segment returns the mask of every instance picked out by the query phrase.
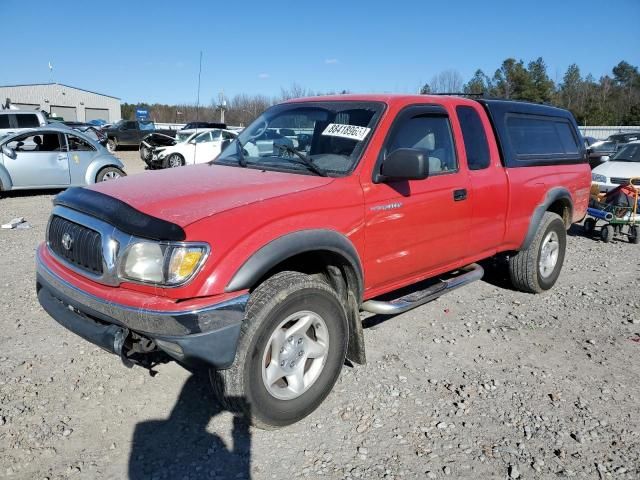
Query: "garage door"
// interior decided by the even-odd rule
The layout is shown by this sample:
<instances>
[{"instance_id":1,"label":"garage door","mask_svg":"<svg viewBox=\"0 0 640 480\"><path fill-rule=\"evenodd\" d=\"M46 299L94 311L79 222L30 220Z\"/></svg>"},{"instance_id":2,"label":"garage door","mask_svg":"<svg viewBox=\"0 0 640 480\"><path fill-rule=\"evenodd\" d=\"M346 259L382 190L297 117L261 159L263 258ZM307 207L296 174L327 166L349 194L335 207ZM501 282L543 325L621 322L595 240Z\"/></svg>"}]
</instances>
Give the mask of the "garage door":
<instances>
[{"instance_id":1,"label":"garage door","mask_svg":"<svg viewBox=\"0 0 640 480\"><path fill-rule=\"evenodd\" d=\"M77 121L76 108L74 107L60 106L56 106L52 105L51 108L51 116L58 117L62 117L66 121Z\"/></svg>"},{"instance_id":2,"label":"garage door","mask_svg":"<svg viewBox=\"0 0 640 480\"><path fill-rule=\"evenodd\" d=\"M85 122L90 122L88 121L100 119L109 122L109 109L91 108L85 108Z\"/></svg>"}]
</instances>

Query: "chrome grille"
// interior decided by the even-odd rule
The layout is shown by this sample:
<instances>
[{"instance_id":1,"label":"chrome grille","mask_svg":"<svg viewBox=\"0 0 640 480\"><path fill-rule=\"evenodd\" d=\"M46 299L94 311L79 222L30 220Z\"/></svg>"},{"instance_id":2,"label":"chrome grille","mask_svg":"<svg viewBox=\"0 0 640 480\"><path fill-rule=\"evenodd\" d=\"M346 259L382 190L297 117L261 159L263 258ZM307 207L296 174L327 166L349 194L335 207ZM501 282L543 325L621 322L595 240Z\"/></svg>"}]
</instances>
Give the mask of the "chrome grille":
<instances>
[{"instance_id":1,"label":"chrome grille","mask_svg":"<svg viewBox=\"0 0 640 480\"><path fill-rule=\"evenodd\" d=\"M49 246L54 253L63 259L85 271L95 274L102 274L103 270L101 237L100 233L86 227L70 221L59 216L53 215L49 226L48 237L48 242Z\"/></svg>"}]
</instances>

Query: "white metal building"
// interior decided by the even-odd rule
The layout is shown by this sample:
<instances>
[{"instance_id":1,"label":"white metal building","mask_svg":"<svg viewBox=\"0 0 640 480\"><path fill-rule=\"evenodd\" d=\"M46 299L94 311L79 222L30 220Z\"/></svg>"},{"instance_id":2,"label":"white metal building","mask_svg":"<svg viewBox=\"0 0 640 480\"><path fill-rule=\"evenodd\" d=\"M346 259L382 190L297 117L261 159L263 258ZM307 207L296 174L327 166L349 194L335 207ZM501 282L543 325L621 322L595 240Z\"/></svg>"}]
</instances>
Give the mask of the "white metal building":
<instances>
[{"instance_id":1,"label":"white metal building","mask_svg":"<svg viewBox=\"0 0 640 480\"><path fill-rule=\"evenodd\" d=\"M3 106L8 98L13 106L21 109L32 110L43 110L55 117L61 117L67 121L80 121L85 122L95 119L102 119L110 123L116 122L121 119L120 99L115 97L56 83L46 84L28 84L22 85L0 86L0 102Z\"/></svg>"}]
</instances>

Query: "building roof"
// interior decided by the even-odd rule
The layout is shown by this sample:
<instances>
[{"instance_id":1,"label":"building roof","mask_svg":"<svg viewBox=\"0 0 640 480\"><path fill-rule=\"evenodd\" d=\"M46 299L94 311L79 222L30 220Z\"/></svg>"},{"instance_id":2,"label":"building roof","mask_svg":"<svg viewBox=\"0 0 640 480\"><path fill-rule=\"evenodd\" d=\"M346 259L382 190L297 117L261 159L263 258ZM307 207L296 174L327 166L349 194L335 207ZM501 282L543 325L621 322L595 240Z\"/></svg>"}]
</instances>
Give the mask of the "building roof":
<instances>
[{"instance_id":1,"label":"building roof","mask_svg":"<svg viewBox=\"0 0 640 480\"><path fill-rule=\"evenodd\" d=\"M22 87L43 86L58 85L64 87L82 91L94 94L116 99L121 101L120 97L117 97L96 92L64 84L56 83L35 83L33 84L27 84L5 85L0 85L0 88L17 87Z\"/></svg>"}]
</instances>

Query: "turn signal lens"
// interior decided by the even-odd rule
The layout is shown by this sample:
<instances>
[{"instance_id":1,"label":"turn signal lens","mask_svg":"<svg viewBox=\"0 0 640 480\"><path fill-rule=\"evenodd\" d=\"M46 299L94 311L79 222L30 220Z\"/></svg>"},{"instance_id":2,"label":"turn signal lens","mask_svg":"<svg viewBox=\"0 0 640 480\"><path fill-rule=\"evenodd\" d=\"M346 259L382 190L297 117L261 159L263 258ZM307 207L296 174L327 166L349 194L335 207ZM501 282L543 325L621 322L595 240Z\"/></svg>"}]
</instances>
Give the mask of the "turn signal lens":
<instances>
[{"instance_id":1,"label":"turn signal lens","mask_svg":"<svg viewBox=\"0 0 640 480\"><path fill-rule=\"evenodd\" d=\"M198 267L204 255L204 249L201 247L175 247L172 252L168 268L167 283L172 284L176 284L181 283L190 277Z\"/></svg>"}]
</instances>

